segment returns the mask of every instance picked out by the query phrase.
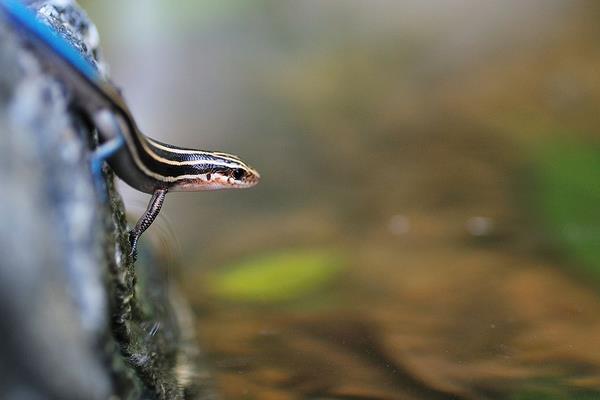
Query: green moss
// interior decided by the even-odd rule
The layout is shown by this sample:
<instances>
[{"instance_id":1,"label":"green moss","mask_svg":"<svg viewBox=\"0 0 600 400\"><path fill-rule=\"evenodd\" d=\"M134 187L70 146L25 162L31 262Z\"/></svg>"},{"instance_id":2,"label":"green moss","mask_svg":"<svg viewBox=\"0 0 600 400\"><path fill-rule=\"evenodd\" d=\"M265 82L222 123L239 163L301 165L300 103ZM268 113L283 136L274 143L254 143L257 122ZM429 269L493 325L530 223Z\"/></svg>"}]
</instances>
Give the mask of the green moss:
<instances>
[{"instance_id":1,"label":"green moss","mask_svg":"<svg viewBox=\"0 0 600 400\"><path fill-rule=\"evenodd\" d=\"M221 270L209 280L210 289L216 296L228 300L249 302L272 303L302 298L314 292L328 283L341 271L343 264L341 258L332 252L319 250L291 250L267 255L244 262Z\"/></svg>"}]
</instances>

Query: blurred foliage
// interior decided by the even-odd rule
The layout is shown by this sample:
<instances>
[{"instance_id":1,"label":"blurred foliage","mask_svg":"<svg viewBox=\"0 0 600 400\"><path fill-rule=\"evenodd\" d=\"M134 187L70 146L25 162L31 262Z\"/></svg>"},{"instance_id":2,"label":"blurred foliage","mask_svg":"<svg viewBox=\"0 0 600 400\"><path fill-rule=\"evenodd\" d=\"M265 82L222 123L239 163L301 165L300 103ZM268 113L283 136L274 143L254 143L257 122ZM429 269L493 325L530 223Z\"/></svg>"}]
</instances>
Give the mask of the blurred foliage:
<instances>
[{"instance_id":1,"label":"blurred foliage","mask_svg":"<svg viewBox=\"0 0 600 400\"><path fill-rule=\"evenodd\" d=\"M136 29L144 28L155 32L160 29L164 29L170 32L196 31L222 22L234 20L264 9L265 0L246 1L242 2L230 0L178 1L175 6L172 2L160 1L149 2L147 5L142 2L125 4L116 0L78 0L82 7L94 17L95 21L101 29L103 42L115 33L110 29L105 29L114 26L114 19L115 15L128 7L135 9L143 22ZM136 30L129 28L128 32L121 32L120 35ZM114 37L112 40L121 40Z\"/></svg>"},{"instance_id":2,"label":"blurred foliage","mask_svg":"<svg viewBox=\"0 0 600 400\"><path fill-rule=\"evenodd\" d=\"M202 314L197 331L217 363L215 371L224 398L314 398L321 387L321 398L418 398L413 394L397 395L406 386L392 366L407 366L407 374L433 388L446 387L481 398L538 399L595 398L584 391L600 387L598 376L600 337L598 293L559 272L558 266L584 265L600 278L600 248L593 243L600 221L600 148L589 145L599 130L596 107L600 100L598 6L565 1L451 2L333 0L300 2L267 0L241 1L124 2L88 0L106 17L100 33L122 49L109 59L117 72L119 55L131 81L118 79L142 99L158 99L154 113L168 119L169 140L238 152L263 172L263 182L252 191L173 196L166 206L185 255L187 293ZM570 257L571 263L541 253L533 231L549 235ZM465 228L474 218L490 221L490 231L483 238ZM518 187L524 162L531 166L526 188ZM407 223L400 234L392 225L395 215ZM541 225L531 226L532 202ZM302 307L302 313L290 312L290 305ZM352 260L352 271L344 269L346 260ZM251 258L238 263L240 253Z\"/></svg>"},{"instance_id":3,"label":"blurred foliage","mask_svg":"<svg viewBox=\"0 0 600 400\"><path fill-rule=\"evenodd\" d=\"M314 292L333 280L341 270L343 266L342 258L332 252L321 250L290 250L267 255L249 260L217 272L210 281L210 288L215 295L227 300L266 303L272 303L296 299Z\"/></svg>"},{"instance_id":4,"label":"blurred foliage","mask_svg":"<svg viewBox=\"0 0 600 400\"><path fill-rule=\"evenodd\" d=\"M245 14L261 5L264 1L251 1L211 0L197 1L187 0L185 1L178 1L175 8L171 2L159 2L158 4L162 9L164 15L168 15L172 23L174 29L181 29L182 25L197 29L199 24L202 25L211 22L229 18L241 14Z\"/></svg>"},{"instance_id":5,"label":"blurred foliage","mask_svg":"<svg viewBox=\"0 0 600 400\"><path fill-rule=\"evenodd\" d=\"M542 144L537 151L535 173L538 183L534 195L536 199L535 203L539 204L542 217L548 226L549 232L564 248L572 256L597 278L600 279L600 246L598 246L598 235L600 231L600 148L572 140L559 139Z\"/></svg>"},{"instance_id":6,"label":"blurred foliage","mask_svg":"<svg viewBox=\"0 0 600 400\"><path fill-rule=\"evenodd\" d=\"M598 393L596 392L579 390L579 391L568 390L559 388L542 388L538 389L528 389L511 396L511 400L589 400L598 399Z\"/></svg>"}]
</instances>

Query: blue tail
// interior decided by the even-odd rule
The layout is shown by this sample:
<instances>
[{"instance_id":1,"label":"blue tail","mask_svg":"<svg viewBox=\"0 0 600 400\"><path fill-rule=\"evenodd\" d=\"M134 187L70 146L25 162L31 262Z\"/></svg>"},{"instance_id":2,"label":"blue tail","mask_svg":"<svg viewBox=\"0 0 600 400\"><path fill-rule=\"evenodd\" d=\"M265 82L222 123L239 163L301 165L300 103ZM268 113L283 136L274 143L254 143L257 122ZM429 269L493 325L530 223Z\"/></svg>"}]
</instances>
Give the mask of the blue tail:
<instances>
[{"instance_id":1,"label":"blue tail","mask_svg":"<svg viewBox=\"0 0 600 400\"><path fill-rule=\"evenodd\" d=\"M101 78L96 68L87 60L68 42L47 26L38 20L35 14L22 3L17 0L0 0L0 10L16 28L26 33L32 39L40 42L59 56L92 82Z\"/></svg>"},{"instance_id":2,"label":"blue tail","mask_svg":"<svg viewBox=\"0 0 600 400\"><path fill-rule=\"evenodd\" d=\"M72 73L80 73L83 77L91 82L96 82L102 79L95 66L82 56L70 43L49 27L37 19L36 15L21 2L17 0L0 0L0 17L6 17L6 20L14 26L16 31L20 32L37 45L42 45L58 57L65 63L64 68L73 67ZM94 153L91 160L91 169L98 188L103 188L102 163L122 147L125 142L121 133L117 138L100 146ZM101 190L103 194L106 199L105 190Z\"/></svg>"}]
</instances>

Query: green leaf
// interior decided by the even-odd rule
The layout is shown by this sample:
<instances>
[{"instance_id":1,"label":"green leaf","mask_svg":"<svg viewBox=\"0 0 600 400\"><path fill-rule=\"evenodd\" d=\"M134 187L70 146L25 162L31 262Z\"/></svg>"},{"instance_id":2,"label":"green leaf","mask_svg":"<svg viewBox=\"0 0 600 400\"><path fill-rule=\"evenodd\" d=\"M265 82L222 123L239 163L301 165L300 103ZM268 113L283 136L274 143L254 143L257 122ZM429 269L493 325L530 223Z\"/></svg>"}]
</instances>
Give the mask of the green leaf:
<instances>
[{"instance_id":1,"label":"green leaf","mask_svg":"<svg viewBox=\"0 0 600 400\"><path fill-rule=\"evenodd\" d=\"M334 278L343 269L343 263L340 257L332 252L320 250L291 250L268 255L249 260L222 270L213 276L209 283L212 293L221 298L228 300L248 302L271 303L293 300L307 296L322 288Z\"/></svg>"}]
</instances>

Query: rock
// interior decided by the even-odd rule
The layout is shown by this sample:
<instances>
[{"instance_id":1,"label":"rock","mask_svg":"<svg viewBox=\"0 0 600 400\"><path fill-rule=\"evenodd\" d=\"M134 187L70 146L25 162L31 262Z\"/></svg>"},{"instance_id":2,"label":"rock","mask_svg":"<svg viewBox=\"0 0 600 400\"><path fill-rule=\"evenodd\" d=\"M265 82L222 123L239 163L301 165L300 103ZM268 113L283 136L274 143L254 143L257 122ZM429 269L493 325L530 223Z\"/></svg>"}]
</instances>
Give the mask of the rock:
<instances>
[{"instance_id":1,"label":"rock","mask_svg":"<svg viewBox=\"0 0 600 400\"><path fill-rule=\"evenodd\" d=\"M69 107L70 94L61 83L45 72L17 32L0 15L0 179L3 191L0 200L0 312L2 316L0 334L0 385L5 399L147 399L213 398L207 375L198 374L200 363L185 304L162 278L160 261L150 259L137 272L130 257L125 212L121 199L113 184L113 173L105 166L105 182L95 183L89 166L94 144L94 132L84 118ZM98 36L94 26L73 1L32 2L39 16L104 71L103 63L98 61Z\"/></svg>"}]
</instances>

